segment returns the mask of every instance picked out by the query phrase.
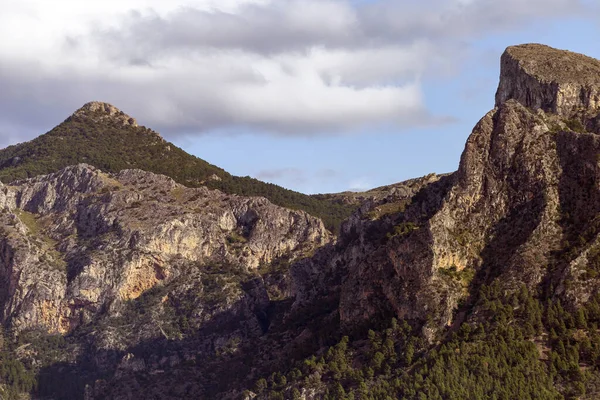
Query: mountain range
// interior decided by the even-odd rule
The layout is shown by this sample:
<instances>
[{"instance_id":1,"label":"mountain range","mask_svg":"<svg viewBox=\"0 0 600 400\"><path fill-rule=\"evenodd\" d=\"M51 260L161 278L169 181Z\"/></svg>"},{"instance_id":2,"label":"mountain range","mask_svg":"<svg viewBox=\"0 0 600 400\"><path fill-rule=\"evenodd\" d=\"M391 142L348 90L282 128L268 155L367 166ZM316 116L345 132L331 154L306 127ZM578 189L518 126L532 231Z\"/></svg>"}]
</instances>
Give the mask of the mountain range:
<instances>
[{"instance_id":1,"label":"mountain range","mask_svg":"<svg viewBox=\"0 0 600 400\"><path fill-rule=\"evenodd\" d=\"M472 128L456 173L421 177L365 192L307 196L249 178L235 177L177 148L111 105L95 102L86 104L56 128L38 138L0 151L0 323L0 395L12 399L435 399L599 399L600 395L600 60L534 43L508 47L500 59L501 71L494 107Z\"/></svg>"},{"instance_id":2,"label":"mountain range","mask_svg":"<svg viewBox=\"0 0 600 400\"><path fill-rule=\"evenodd\" d=\"M338 231L342 220L350 215L355 207L337 202L326 201L248 177L233 176L222 169L187 153L173 144L164 140L157 132L137 124L136 120L110 104L99 102L89 102L76 111L63 122L47 133L29 142L14 145L0 150L0 180L5 183L59 171L63 168L80 163L87 163L108 172L114 173L126 169L139 169L169 176L177 182L190 187L204 186L232 194L267 197L273 203L287 208L303 210L322 219L330 231Z\"/></svg>"}]
</instances>

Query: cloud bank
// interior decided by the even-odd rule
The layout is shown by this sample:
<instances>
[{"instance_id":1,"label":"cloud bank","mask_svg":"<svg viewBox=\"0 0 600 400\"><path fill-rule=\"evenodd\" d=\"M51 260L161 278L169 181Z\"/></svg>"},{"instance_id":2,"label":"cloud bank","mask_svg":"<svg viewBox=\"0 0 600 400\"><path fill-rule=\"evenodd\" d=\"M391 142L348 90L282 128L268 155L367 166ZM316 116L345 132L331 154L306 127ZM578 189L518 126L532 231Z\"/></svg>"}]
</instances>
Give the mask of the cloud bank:
<instances>
[{"instance_id":1,"label":"cloud bank","mask_svg":"<svg viewBox=\"0 0 600 400\"><path fill-rule=\"evenodd\" d=\"M110 102L136 118L143 124L171 134L200 134L214 130L245 129L279 135L345 134L385 126L400 130L448 121L445 115L433 115L426 109L422 81L452 76L469 53L468 39L492 33L505 31L537 19L581 13L585 6L573 0L427 0L420 2L405 0L385 0L363 3L340 0L204 0L191 1L93 0L85 2L58 0L53 2L5 0L0 18L0 36L11 39L0 44L0 132L3 142L39 129L49 128L87 101L97 100Z\"/></svg>"}]
</instances>

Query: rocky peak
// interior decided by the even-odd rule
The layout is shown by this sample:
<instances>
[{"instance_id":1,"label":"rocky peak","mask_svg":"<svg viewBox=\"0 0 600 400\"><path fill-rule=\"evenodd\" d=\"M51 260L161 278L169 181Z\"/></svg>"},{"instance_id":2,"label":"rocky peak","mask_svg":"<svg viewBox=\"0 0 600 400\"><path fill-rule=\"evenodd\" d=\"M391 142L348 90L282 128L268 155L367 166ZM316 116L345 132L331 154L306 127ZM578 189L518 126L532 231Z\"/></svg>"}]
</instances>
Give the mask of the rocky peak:
<instances>
[{"instance_id":1,"label":"rocky peak","mask_svg":"<svg viewBox=\"0 0 600 400\"><path fill-rule=\"evenodd\" d=\"M391 315L412 320L428 321L423 330L423 336L433 343L442 326L452 326L461 304L472 292L474 286L495 279L509 291L521 286L536 287L546 278L547 266L557 261L554 256L564 243L560 240L573 241L569 233L596 232L588 223L596 218L600 209L598 186L600 171L597 160L600 142L598 115L600 111L600 62L585 56L537 45L509 47L502 57L502 72L495 108L481 119L468 139L457 173L446 177L434 176L418 185L407 200L397 196L364 204L360 211L346 222L329 262L333 271L341 271L339 316L342 329L352 329L357 326L368 326L375 320ZM326 293L332 291L318 281L329 283L316 272L317 279L306 279L324 263L319 259L317 263L304 262L294 266L293 276L310 283L305 288L298 284L295 293ZM311 297L296 295L302 302ZM564 215L577 216L565 221ZM588 296L586 289L578 290Z\"/></svg>"},{"instance_id":2,"label":"rocky peak","mask_svg":"<svg viewBox=\"0 0 600 400\"><path fill-rule=\"evenodd\" d=\"M527 107L535 110L539 109L568 117L583 113L587 116L596 116L600 111L600 61L584 55L539 44L525 44L508 47L501 57L501 69L499 86L495 97L496 107L511 99L516 100Z\"/></svg>"},{"instance_id":3,"label":"rocky peak","mask_svg":"<svg viewBox=\"0 0 600 400\"><path fill-rule=\"evenodd\" d=\"M138 126L137 121L114 106L109 103L94 101L85 104L79 109L72 114L76 117L90 118L96 122L103 120L111 120L123 125L130 125L136 127Z\"/></svg>"}]
</instances>

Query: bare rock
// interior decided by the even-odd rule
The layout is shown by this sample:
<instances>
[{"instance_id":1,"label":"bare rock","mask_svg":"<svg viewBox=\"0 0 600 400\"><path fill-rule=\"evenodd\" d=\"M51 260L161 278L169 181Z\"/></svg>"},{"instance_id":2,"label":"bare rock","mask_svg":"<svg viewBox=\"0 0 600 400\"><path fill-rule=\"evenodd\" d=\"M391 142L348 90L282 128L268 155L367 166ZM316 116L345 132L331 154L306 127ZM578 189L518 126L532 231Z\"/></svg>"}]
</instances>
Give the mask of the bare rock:
<instances>
[{"instance_id":1,"label":"bare rock","mask_svg":"<svg viewBox=\"0 0 600 400\"><path fill-rule=\"evenodd\" d=\"M73 113L72 117L90 118L97 122L99 121L108 120L124 125L136 127L138 126L137 121L114 106L110 104L102 102L93 101L85 104L79 109Z\"/></svg>"},{"instance_id":2,"label":"bare rock","mask_svg":"<svg viewBox=\"0 0 600 400\"><path fill-rule=\"evenodd\" d=\"M584 55L562 50L558 50L541 44L526 44L508 47L501 58L501 69L500 82L496 95L496 107L509 100L513 99L534 110L541 109L546 112L570 117L579 112L584 111L595 116L600 112L600 61Z\"/></svg>"},{"instance_id":3,"label":"bare rock","mask_svg":"<svg viewBox=\"0 0 600 400\"><path fill-rule=\"evenodd\" d=\"M332 238L320 220L300 211L294 211L275 206L265 199L235 196L204 188L190 189L176 183L170 178L138 170L126 170L112 176L88 165L79 164L52 174L0 187L0 205L4 205L4 234L0 242L0 282L5 298L2 303L2 320L17 332L23 329L39 328L52 332L66 333L100 315L119 315L123 303L137 298L154 287L168 285L188 271L198 269L197 280L203 276L202 265L211 264L231 265L242 273L255 274L258 267L283 256L292 260L330 242ZM220 283L225 294L219 307L227 307L244 299L244 289L233 281L225 280ZM251 311L265 308L268 298L260 285L249 284L246 308Z\"/></svg>"}]
</instances>

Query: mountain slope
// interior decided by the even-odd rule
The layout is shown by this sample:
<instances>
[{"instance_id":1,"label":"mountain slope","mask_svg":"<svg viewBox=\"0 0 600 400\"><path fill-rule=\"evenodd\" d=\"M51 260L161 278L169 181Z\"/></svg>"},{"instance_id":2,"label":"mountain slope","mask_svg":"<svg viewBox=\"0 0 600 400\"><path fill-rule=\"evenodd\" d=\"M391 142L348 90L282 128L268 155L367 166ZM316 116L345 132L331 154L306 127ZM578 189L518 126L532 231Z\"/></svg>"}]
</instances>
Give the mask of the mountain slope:
<instances>
[{"instance_id":1,"label":"mountain slope","mask_svg":"<svg viewBox=\"0 0 600 400\"><path fill-rule=\"evenodd\" d=\"M600 397L600 116L595 78L581 76L595 60L539 45L509 47L503 56L496 106L475 125L462 154L458 171L449 175L431 175L354 197L330 195L332 201L363 203L343 224L335 242L317 219L300 212L277 208L264 199L248 199L202 188L188 190L168 178L135 169L109 175L85 164L0 188L3 229L0 244L0 302L6 335L0 358L14 360L9 369L0 369L1 382L13 382L8 395L30 390L39 398L66 399L338 399L507 399L596 399Z\"/></svg>"},{"instance_id":2,"label":"mountain slope","mask_svg":"<svg viewBox=\"0 0 600 400\"><path fill-rule=\"evenodd\" d=\"M526 399L599 398L600 394L600 283L599 279L600 229L600 110L597 60L540 45L510 46L503 55L496 107L479 121L468 140L457 173L429 181L411 199L389 197L365 206L345 223L337 245L322 249L318 258L303 260L292 266L296 313L335 296L340 334L350 336L295 365L300 375L292 368L277 371L252 387L260 398L285 398L303 395L308 398L354 398L461 399L469 398ZM286 384L282 385L279 373L284 375Z\"/></svg>"},{"instance_id":3,"label":"mountain slope","mask_svg":"<svg viewBox=\"0 0 600 400\"><path fill-rule=\"evenodd\" d=\"M163 139L158 133L138 125L135 120L107 103L90 102L85 105L62 123L47 133L29 142L14 145L0 151L0 180L5 183L54 172L71 165L86 163L108 172L116 172L126 169L136 168L172 177L176 181L190 187L206 186L210 188L217 188L227 193L249 196L264 196L276 204L289 208L303 210L322 218L329 230L336 231L343 219L351 214L353 206L337 204L289 190L248 177L236 177L219 168L191 155Z\"/></svg>"},{"instance_id":4,"label":"mountain slope","mask_svg":"<svg viewBox=\"0 0 600 400\"><path fill-rule=\"evenodd\" d=\"M117 174L108 174L86 164L78 164L52 174L25 180L8 187L0 185L0 320L7 333L6 340L0 343L0 359L15 359L14 363L0 366L0 394L9 383L2 398L15 398L16 392L32 390L37 373L37 394L54 398L82 398L85 384L93 384L95 378L114 372L121 357L131 358L126 350L165 338L166 344L195 340L190 357L212 354L213 349L232 351L242 342L261 336L271 323L269 289L262 277L269 266L305 257L333 239L320 220L302 211L295 211L276 206L263 198L229 195L205 188L186 188L168 177L139 170L124 170ZM58 379L74 365L80 366L66 381ZM207 390L204 382L197 387L200 394ZM183 360L171 358L170 363L177 366ZM58 377L46 370L58 367Z\"/></svg>"}]
</instances>

